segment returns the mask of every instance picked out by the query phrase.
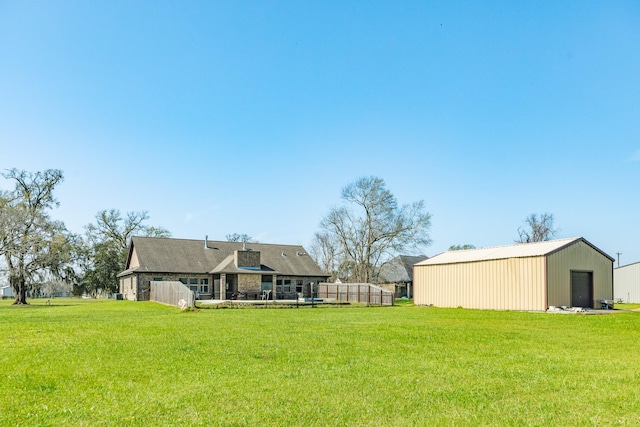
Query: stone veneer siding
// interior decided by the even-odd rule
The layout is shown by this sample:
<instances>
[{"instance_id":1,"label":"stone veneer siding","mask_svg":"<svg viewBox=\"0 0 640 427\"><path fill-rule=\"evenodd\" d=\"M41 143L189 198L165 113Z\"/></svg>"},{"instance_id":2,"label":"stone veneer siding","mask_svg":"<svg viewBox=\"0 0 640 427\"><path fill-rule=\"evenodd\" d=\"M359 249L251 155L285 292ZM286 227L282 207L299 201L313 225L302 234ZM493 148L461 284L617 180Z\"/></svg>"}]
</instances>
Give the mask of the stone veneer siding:
<instances>
[{"instance_id":1,"label":"stone veneer siding","mask_svg":"<svg viewBox=\"0 0 640 427\"><path fill-rule=\"evenodd\" d=\"M179 278L204 278L209 279L209 293L200 293L200 299L219 298L226 299L226 274L215 275L205 274L183 274L153 273L151 274L134 274L120 278L120 291L125 299L134 300L148 300L150 295L150 281L161 277L163 281L179 281ZM298 297L295 287L296 280L302 280L303 284L302 297L311 297L311 288L310 284L312 281L315 285L326 280L326 277L277 276L277 280L284 280L288 279L292 281L291 288L291 292L285 293L281 292L277 293L277 298L294 299ZM237 274L237 291L243 293L251 293L260 294L261 290L262 274ZM276 277L273 278L273 288L275 291L276 285ZM219 286L217 294L211 295L215 290L215 286ZM223 295L218 292L221 287Z\"/></svg>"},{"instance_id":2,"label":"stone veneer siding","mask_svg":"<svg viewBox=\"0 0 640 427\"><path fill-rule=\"evenodd\" d=\"M258 274L238 274L238 292L245 293L261 293L261 281L262 275Z\"/></svg>"},{"instance_id":3,"label":"stone veneer siding","mask_svg":"<svg viewBox=\"0 0 640 427\"><path fill-rule=\"evenodd\" d=\"M137 275L131 275L124 277L120 278L119 283L119 290L122 295L124 299L131 300L136 300L136 291Z\"/></svg>"}]
</instances>

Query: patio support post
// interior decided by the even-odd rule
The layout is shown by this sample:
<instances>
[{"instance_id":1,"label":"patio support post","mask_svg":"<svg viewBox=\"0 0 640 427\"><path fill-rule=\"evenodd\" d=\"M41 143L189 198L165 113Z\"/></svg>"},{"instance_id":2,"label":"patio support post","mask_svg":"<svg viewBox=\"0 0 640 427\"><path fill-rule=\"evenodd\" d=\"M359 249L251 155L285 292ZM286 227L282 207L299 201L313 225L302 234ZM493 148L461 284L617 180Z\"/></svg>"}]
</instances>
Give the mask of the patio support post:
<instances>
[{"instance_id":1,"label":"patio support post","mask_svg":"<svg viewBox=\"0 0 640 427\"><path fill-rule=\"evenodd\" d=\"M272 276L272 283L271 296L274 301L276 300L276 286L277 276L278 275L274 274Z\"/></svg>"},{"instance_id":2,"label":"patio support post","mask_svg":"<svg viewBox=\"0 0 640 427\"><path fill-rule=\"evenodd\" d=\"M226 294L226 275L225 273L221 273L220 276L220 298L221 300L225 300L227 299Z\"/></svg>"}]
</instances>

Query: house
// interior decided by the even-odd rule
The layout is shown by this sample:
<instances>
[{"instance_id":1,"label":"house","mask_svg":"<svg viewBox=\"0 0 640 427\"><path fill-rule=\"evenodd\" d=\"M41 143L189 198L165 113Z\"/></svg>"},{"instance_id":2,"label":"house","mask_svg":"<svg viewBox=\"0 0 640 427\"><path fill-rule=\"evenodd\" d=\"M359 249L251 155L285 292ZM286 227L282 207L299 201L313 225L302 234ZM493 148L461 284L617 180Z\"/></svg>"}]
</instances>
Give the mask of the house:
<instances>
[{"instance_id":1,"label":"house","mask_svg":"<svg viewBox=\"0 0 640 427\"><path fill-rule=\"evenodd\" d=\"M191 288L199 299L257 299L268 293L269 298L282 299L298 298L299 293L307 297L311 295L311 283L325 282L330 275L324 274L302 246L253 243L226 242L218 241L144 237L132 237L124 271L118 275L120 292L126 300L148 300L150 295L150 281L179 281Z\"/></svg>"},{"instance_id":2,"label":"house","mask_svg":"<svg viewBox=\"0 0 640 427\"><path fill-rule=\"evenodd\" d=\"M0 297L3 299L9 298L13 297L13 291L10 285L7 285L0 287Z\"/></svg>"},{"instance_id":3,"label":"house","mask_svg":"<svg viewBox=\"0 0 640 427\"><path fill-rule=\"evenodd\" d=\"M378 276L379 286L393 292L396 298L406 297L413 298L413 291L412 287L413 281L413 265L426 259L426 256L415 256L399 255L383 265L380 269Z\"/></svg>"},{"instance_id":4,"label":"house","mask_svg":"<svg viewBox=\"0 0 640 427\"><path fill-rule=\"evenodd\" d=\"M614 295L614 300L626 303L640 303L640 261L639 262L616 268L613 271Z\"/></svg>"},{"instance_id":5,"label":"house","mask_svg":"<svg viewBox=\"0 0 640 427\"><path fill-rule=\"evenodd\" d=\"M423 305L503 310L530 310L545 311L549 306L588 307L600 307L601 301L613 299L613 258L582 238L571 238L543 242L445 252L414 265L414 303Z\"/></svg>"}]
</instances>

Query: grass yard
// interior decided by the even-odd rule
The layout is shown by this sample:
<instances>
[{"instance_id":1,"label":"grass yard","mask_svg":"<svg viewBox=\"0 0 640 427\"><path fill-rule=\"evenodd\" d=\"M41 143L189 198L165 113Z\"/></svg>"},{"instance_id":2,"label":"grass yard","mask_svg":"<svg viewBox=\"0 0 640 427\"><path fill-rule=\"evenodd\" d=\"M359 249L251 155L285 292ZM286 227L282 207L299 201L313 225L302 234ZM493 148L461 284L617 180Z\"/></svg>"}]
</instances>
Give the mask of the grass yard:
<instances>
[{"instance_id":1,"label":"grass yard","mask_svg":"<svg viewBox=\"0 0 640 427\"><path fill-rule=\"evenodd\" d=\"M31 307L10 307L10 301L0 301L0 365L3 371L0 386L0 421L1 425L97 426L120 425L438 425L640 425L640 312L619 312L608 315L577 315L425 308L405 304L399 307L375 308L227 309L184 312L154 303L73 299L32 302Z\"/></svg>"},{"instance_id":2,"label":"grass yard","mask_svg":"<svg viewBox=\"0 0 640 427\"><path fill-rule=\"evenodd\" d=\"M614 306L615 309L624 310L636 310L640 309L640 304L622 303L615 303Z\"/></svg>"}]
</instances>

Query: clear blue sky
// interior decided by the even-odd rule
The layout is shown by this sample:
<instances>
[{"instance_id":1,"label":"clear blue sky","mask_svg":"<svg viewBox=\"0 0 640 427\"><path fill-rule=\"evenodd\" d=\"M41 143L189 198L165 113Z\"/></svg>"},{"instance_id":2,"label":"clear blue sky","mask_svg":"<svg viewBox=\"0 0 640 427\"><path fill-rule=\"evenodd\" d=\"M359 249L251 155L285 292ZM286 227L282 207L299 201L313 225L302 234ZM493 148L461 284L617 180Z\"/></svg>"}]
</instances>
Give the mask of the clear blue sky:
<instances>
[{"instance_id":1,"label":"clear blue sky","mask_svg":"<svg viewBox=\"0 0 640 427\"><path fill-rule=\"evenodd\" d=\"M341 188L361 176L374 175L384 179L401 204L423 199L432 217L432 246L425 251L430 257L457 243L482 247L512 243L528 213L554 213L561 237L582 236L612 256L621 251L621 264L640 261L640 1L555 2L319 1L17 1L0 0L0 169L16 168L34 171L58 167L66 177L56 192L61 206L52 214L77 233L102 209L150 212L149 225L166 227L174 237L222 239L229 233L246 233L265 243L309 244L321 218L339 201ZM10 183L2 178L0 188L9 189Z\"/></svg>"}]
</instances>

